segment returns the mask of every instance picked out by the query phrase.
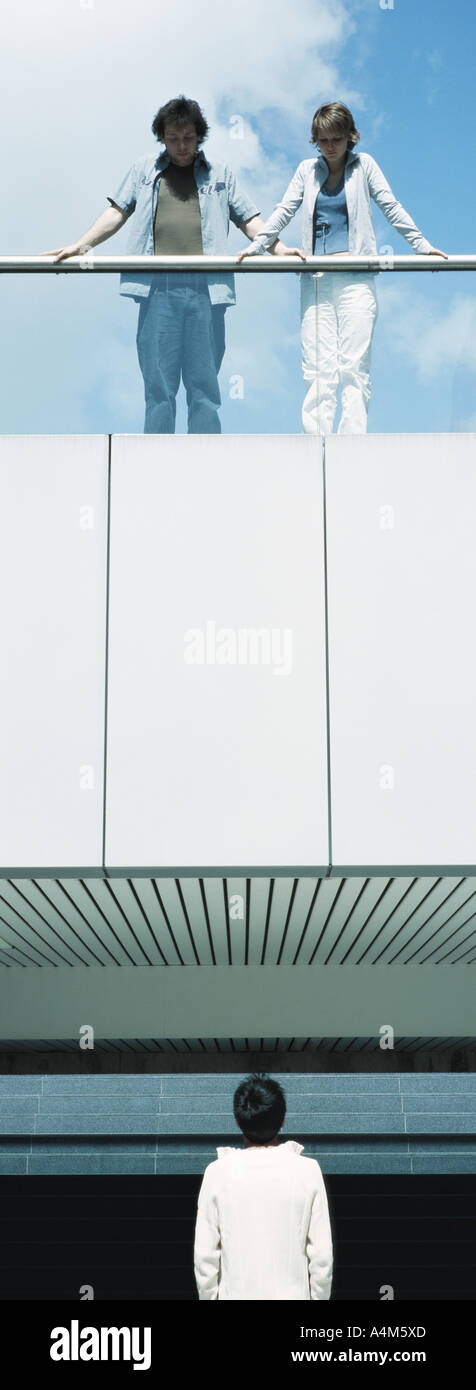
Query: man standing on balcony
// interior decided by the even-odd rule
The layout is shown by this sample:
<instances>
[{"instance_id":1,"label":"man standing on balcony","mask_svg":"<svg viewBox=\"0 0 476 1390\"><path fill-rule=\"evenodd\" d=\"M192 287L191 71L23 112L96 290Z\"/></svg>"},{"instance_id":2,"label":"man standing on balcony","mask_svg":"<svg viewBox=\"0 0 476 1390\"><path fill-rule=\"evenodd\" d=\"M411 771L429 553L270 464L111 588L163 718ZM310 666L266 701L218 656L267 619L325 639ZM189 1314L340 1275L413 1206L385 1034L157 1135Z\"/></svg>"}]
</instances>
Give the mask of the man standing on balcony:
<instances>
[{"instance_id":1,"label":"man standing on balcony","mask_svg":"<svg viewBox=\"0 0 476 1390\"><path fill-rule=\"evenodd\" d=\"M188 255L226 255L230 218L251 241L265 225L254 204L238 186L231 168L218 162L210 163L200 148L210 129L198 104L182 95L161 106L153 121L152 131L165 148L159 156L145 155L136 160L109 201L110 205L75 244L43 254L59 259L82 254L112 236L132 214L135 214L127 254ZM127 272L121 274L120 292L140 303L137 336L138 357L145 384L145 433L173 433L175 428L176 398L182 376L187 396L189 433L220 433L218 410L221 400L217 377L225 350L225 310L235 302L233 275L173 272ZM278 255L283 248L278 240L269 249Z\"/></svg>"}]
</instances>

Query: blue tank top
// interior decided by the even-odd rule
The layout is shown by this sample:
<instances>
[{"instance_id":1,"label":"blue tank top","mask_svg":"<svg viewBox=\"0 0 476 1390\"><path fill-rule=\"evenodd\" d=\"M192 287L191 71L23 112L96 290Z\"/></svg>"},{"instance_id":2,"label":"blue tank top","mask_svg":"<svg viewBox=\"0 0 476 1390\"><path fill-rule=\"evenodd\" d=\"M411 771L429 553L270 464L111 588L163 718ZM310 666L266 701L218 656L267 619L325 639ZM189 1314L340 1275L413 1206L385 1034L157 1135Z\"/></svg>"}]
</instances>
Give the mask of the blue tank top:
<instances>
[{"instance_id":1,"label":"blue tank top","mask_svg":"<svg viewBox=\"0 0 476 1390\"><path fill-rule=\"evenodd\" d=\"M323 254L348 251L348 217L343 174L339 183L333 190L328 190L325 185L321 188L317 197L314 212L314 254Z\"/></svg>"}]
</instances>

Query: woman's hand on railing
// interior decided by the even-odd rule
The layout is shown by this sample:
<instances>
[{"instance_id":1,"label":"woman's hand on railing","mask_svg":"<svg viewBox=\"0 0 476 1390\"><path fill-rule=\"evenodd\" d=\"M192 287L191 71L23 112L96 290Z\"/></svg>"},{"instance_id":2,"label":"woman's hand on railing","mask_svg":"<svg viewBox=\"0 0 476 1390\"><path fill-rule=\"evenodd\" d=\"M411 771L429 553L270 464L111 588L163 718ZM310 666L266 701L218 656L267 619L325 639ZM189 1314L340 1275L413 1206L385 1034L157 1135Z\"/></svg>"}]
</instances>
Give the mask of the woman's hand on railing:
<instances>
[{"instance_id":1,"label":"woman's hand on railing","mask_svg":"<svg viewBox=\"0 0 476 1390\"><path fill-rule=\"evenodd\" d=\"M276 245L273 248L272 254L277 255L296 256L305 261L306 257L300 249L296 247L289 247L281 244L278 249ZM236 256L237 263L240 263L244 258L256 253L251 252L249 248L245 248Z\"/></svg>"},{"instance_id":2,"label":"woman's hand on railing","mask_svg":"<svg viewBox=\"0 0 476 1390\"><path fill-rule=\"evenodd\" d=\"M236 262L239 263L246 257L251 255L258 254L255 252L251 252L249 248L246 248L236 255Z\"/></svg>"},{"instance_id":3,"label":"woman's hand on railing","mask_svg":"<svg viewBox=\"0 0 476 1390\"><path fill-rule=\"evenodd\" d=\"M449 258L447 254L443 251L436 248L431 247L427 254L430 255L437 255L445 259Z\"/></svg>"},{"instance_id":4,"label":"woman's hand on railing","mask_svg":"<svg viewBox=\"0 0 476 1390\"><path fill-rule=\"evenodd\" d=\"M56 261L73 256L84 254L86 250L92 249L89 247L84 247L83 243L80 241L71 245L42 253L39 253L43 256L53 257L55 261Z\"/></svg>"},{"instance_id":5,"label":"woman's hand on railing","mask_svg":"<svg viewBox=\"0 0 476 1390\"><path fill-rule=\"evenodd\" d=\"M306 258L302 250L296 247L289 247L283 243L277 242L272 249L272 254L279 256L296 256L305 262Z\"/></svg>"}]
</instances>

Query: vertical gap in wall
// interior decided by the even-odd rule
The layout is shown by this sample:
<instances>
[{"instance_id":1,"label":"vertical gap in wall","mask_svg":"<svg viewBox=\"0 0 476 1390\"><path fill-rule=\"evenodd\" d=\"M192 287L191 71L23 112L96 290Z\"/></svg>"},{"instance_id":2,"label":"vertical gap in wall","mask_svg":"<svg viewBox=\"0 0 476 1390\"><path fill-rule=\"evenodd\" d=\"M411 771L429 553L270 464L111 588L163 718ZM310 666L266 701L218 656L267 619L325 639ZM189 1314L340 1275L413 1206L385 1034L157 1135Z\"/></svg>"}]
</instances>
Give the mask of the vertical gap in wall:
<instances>
[{"instance_id":1,"label":"vertical gap in wall","mask_svg":"<svg viewBox=\"0 0 476 1390\"><path fill-rule=\"evenodd\" d=\"M105 693L104 716L104 751L103 774L103 830L102 853L102 866L104 874L107 874L105 862L106 854L106 807L107 785L107 744L108 722L108 673L109 651L109 593L110 571L110 511L111 489L111 468L112 436L108 433L108 460L107 483L107 533L106 556L106 602L105 625Z\"/></svg>"},{"instance_id":2,"label":"vertical gap in wall","mask_svg":"<svg viewBox=\"0 0 476 1390\"><path fill-rule=\"evenodd\" d=\"M327 526L326 503L326 460L325 437L322 436L323 491L323 535L324 557L324 595L325 617L325 657L326 679L326 719L327 741L327 781L328 815L329 860L328 875L331 873L333 856L332 839L331 790L330 734L330 709L329 686L329 643L328 620L328 584L327 561Z\"/></svg>"}]
</instances>

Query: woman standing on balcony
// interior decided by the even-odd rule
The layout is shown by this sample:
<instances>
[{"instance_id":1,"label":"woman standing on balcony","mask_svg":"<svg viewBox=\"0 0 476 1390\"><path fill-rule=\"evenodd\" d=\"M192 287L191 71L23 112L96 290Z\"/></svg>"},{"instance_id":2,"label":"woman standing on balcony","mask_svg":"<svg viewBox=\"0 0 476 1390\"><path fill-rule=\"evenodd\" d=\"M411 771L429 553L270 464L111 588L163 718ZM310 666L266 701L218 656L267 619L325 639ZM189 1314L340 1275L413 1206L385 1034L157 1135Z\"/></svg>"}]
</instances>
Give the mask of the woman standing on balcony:
<instances>
[{"instance_id":1,"label":"woman standing on balcony","mask_svg":"<svg viewBox=\"0 0 476 1390\"><path fill-rule=\"evenodd\" d=\"M319 148L318 157L300 163L282 199L248 249L239 254L237 259L266 250L303 204L302 250L276 245L274 254L299 255L325 254L331 257L349 254L378 254L369 201L372 197L392 225L404 236L415 252L443 256L447 254L432 247L396 198L375 160L367 153L358 153L355 147L360 137L350 110L339 101L322 105L314 115L310 142ZM365 433L370 392L370 357L372 336L377 314L374 273L340 271L301 275L301 333L303 374L308 387L302 410L303 430L307 433L329 434L333 429L340 383L342 409L338 433Z\"/></svg>"}]
</instances>

